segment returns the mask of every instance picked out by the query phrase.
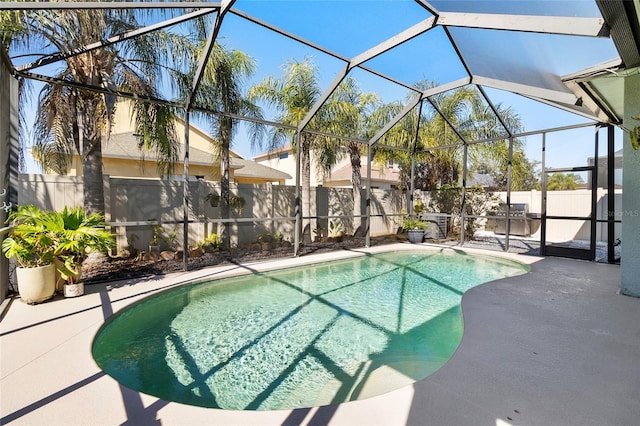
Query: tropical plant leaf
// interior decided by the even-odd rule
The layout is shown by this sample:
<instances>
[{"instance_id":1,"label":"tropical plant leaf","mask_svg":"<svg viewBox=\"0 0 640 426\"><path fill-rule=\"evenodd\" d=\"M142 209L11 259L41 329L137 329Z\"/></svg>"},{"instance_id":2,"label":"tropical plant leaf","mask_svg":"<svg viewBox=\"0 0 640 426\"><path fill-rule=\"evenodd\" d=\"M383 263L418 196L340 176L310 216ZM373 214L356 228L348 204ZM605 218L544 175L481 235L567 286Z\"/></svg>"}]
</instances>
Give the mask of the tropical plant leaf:
<instances>
[{"instance_id":1,"label":"tropical plant leaf","mask_svg":"<svg viewBox=\"0 0 640 426\"><path fill-rule=\"evenodd\" d=\"M634 150L638 150L640 147L639 139L640 137L640 126L633 128L630 134L630 141L632 146Z\"/></svg>"}]
</instances>

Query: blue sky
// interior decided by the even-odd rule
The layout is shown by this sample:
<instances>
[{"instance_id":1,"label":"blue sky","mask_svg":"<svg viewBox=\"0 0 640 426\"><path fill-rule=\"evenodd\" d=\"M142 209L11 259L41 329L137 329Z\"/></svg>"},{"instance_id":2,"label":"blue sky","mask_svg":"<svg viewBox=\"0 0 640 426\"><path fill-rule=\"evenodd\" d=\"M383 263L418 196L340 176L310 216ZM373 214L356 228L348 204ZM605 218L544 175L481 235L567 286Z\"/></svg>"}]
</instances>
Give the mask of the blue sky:
<instances>
[{"instance_id":1,"label":"blue sky","mask_svg":"<svg viewBox=\"0 0 640 426\"><path fill-rule=\"evenodd\" d=\"M351 58L430 16L428 12L411 0L289 1L259 1L237 0L234 9L275 25L313 43L317 43L345 58ZM451 32L459 48L468 59L472 71L492 78L517 73L521 76L542 67L561 76L618 57L611 41L585 38L453 28ZM320 85L326 88L345 62L256 25L234 14L227 14L221 28L219 42L228 48L242 51L253 57L257 64L257 72L246 86L263 80L267 76L281 77L285 62L312 57L320 71ZM364 64L411 85L423 78L442 83L456 80L467 75L443 29L436 28ZM540 2L492 1L431 1L434 6L444 11L519 13L582 16L598 16L596 2L584 0L561 1L545 0ZM494 103L512 107L520 115L527 131L585 122L585 119L504 91L487 88L487 92ZM408 90L357 68L350 74L357 78L363 92L377 92L385 102L404 99ZM260 152L251 149L241 130L234 139L233 150L248 158ZM274 111L265 108L265 118L273 119ZM30 163L27 171L38 172L37 166ZM575 148L569 148L566 154L576 156ZM572 131L570 139L583 138ZM532 156L539 155L537 148L532 147Z\"/></svg>"}]
</instances>

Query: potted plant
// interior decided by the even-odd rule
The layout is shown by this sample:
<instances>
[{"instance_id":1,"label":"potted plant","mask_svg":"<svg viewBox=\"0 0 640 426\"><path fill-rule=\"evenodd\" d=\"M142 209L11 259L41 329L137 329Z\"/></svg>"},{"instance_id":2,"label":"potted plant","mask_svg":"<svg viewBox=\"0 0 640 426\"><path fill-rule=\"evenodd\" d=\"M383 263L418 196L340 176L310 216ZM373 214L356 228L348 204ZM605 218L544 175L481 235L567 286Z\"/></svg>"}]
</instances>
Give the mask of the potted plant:
<instances>
[{"instance_id":1,"label":"potted plant","mask_svg":"<svg viewBox=\"0 0 640 426\"><path fill-rule=\"evenodd\" d=\"M239 196L234 196L230 198L230 206L233 211L235 215L239 216L242 215L242 211L245 205L246 201L243 197Z\"/></svg>"},{"instance_id":2,"label":"potted plant","mask_svg":"<svg viewBox=\"0 0 640 426\"><path fill-rule=\"evenodd\" d=\"M30 304L41 302L50 299L55 292L54 242L56 237L46 228L46 213L33 206L17 206L19 207L8 216L7 223L10 229L9 234L2 243L2 252L9 259L15 259L17 263L16 274L20 296L23 301Z\"/></svg>"},{"instance_id":3,"label":"potted plant","mask_svg":"<svg viewBox=\"0 0 640 426\"><path fill-rule=\"evenodd\" d=\"M406 214L405 214L403 218L403 229L407 231L409 241L412 243L422 243L427 226L426 222L415 217L412 217Z\"/></svg>"},{"instance_id":4,"label":"potted plant","mask_svg":"<svg viewBox=\"0 0 640 426\"><path fill-rule=\"evenodd\" d=\"M334 242L342 242L344 235L344 230L342 224L340 220L329 220L329 227L328 231L329 235L329 240L327 241Z\"/></svg>"},{"instance_id":5,"label":"potted plant","mask_svg":"<svg viewBox=\"0 0 640 426\"><path fill-rule=\"evenodd\" d=\"M205 253L213 253L218 251L221 243L219 236L215 233L212 233L201 242L200 245L203 249Z\"/></svg>"},{"instance_id":6,"label":"potted plant","mask_svg":"<svg viewBox=\"0 0 640 426\"><path fill-rule=\"evenodd\" d=\"M57 262L57 268L64 283L64 297L72 297L84 294L84 284L80 281L82 264L89 254L94 251L106 252L110 248L115 247L115 240L112 234L105 229L107 225L101 213L87 214L80 206L73 209L65 208L59 212L50 212L47 221L47 227L55 235L54 246L54 252Z\"/></svg>"},{"instance_id":7,"label":"potted plant","mask_svg":"<svg viewBox=\"0 0 640 426\"><path fill-rule=\"evenodd\" d=\"M152 227L153 234L151 240L149 241L148 248L149 254L156 255L156 256L160 255L161 249L161 240L164 240L164 230L163 226L155 223ZM150 219L150 221L155 221L155 219Z\"/></svg>"},{"instance_id":8,"label":"potted plant","mask_svg":"<svg viewBox=\"0 0 640 426\"><path fill-rule=\"evenodd\" d=\"M205 196L205 200L208 201L211 207L214 208L219 206L220 196L215 190Z\"/></svg>"}]
</instances>

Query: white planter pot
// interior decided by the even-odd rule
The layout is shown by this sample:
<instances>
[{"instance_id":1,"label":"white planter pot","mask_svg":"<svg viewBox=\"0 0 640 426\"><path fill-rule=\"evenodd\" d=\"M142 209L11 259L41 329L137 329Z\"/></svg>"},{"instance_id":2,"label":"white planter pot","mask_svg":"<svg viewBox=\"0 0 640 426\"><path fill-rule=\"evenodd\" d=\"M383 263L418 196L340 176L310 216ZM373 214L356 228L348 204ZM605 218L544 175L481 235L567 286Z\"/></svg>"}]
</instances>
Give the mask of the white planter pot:
<instances>
[{"instance_id":1,"label":"white planter pot","mask_svg":"<svg viewBox=\"0 0 640 426\"><path fill-rule=\"evenodd\" d=\"M55 294L55 275L56 269L54 264L31 268L16 268L16 275L19 293L22 300L30 304L38 303L50 299Z\"/></svg>"},{"instance_id":2,"label":"white planter pot","mask_svg":"<svg viewBox=\"0 0 640 426\"><path fill-rule=\"evenodd\" d=\"M64 287L64 296L67 297L75 297L80 296L84 294L84 284L82 283L78 283L74 284L65 284Z\"/></svg>"}]
</instances>

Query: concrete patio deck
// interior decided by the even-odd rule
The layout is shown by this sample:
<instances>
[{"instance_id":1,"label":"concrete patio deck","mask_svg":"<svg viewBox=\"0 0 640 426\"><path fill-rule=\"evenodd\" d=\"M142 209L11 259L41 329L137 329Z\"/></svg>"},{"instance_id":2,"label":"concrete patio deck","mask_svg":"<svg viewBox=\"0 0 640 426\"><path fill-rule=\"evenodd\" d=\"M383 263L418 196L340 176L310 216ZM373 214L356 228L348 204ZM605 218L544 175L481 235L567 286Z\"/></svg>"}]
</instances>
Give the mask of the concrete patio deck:
<instances>
[{"instance_id":1,"label":"concrete patio deck","mask_svg":"<svg viewBox=\"0 0 640 426\"><path fill-rule=\"evenodd\" d=\"M60 298L33 307L14 299L6 307L0 324L0 423L16 425L326 425L635 425L640 423L640 299L618 295L619 266L556 258L509 255L491 252L485 254L514 258L531 265L531 273L493 282L473 288L464 295L462 304L465 328L463 339L457 351L445 366L429 377L410 386L371 399L317 408L263 412L231 411L194 407L165 401L127 389L102 372L92 359L90 349L93 337L106 318L133 302L161 290L202 278L214 278L256 270L275 269L301 264L356 255L363 249L252 264L247 267L231 265L149 279L116 282L87 286L85 296L71 299ZM417 249L416 245L399 244L365 250L374 251Z\"/></svg>"}]
</instances>

